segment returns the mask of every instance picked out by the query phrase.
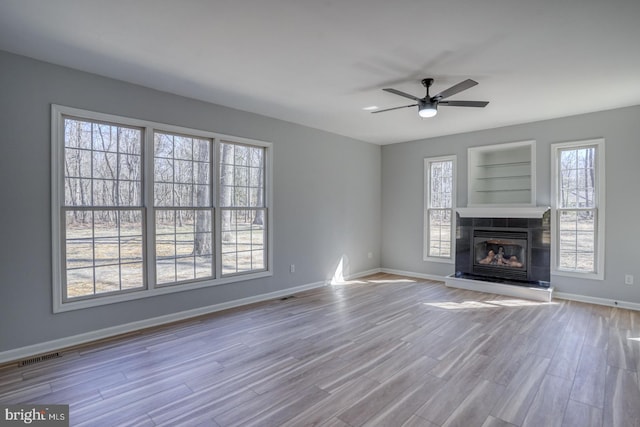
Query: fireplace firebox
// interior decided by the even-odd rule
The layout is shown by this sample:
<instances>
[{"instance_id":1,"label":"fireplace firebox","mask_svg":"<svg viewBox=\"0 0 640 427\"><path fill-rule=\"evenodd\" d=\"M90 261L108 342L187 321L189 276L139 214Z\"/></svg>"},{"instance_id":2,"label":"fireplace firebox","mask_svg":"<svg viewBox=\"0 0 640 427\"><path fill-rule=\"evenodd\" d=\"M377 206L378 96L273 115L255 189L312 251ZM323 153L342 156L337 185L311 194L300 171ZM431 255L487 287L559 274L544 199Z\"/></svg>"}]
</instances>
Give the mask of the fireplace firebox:
<instances>
[{"instance_id":1,"label":"fireplace firebox","mask_svg":"<svg viewBox=\"0 0 640 427\"><path fill-rule=\"evenodd\" d=\"M473 265L472 270L475 275L517 280L528 280L527 267L529 263L530 254L528 242L529 234L527 230L476 229L473 233Z\"/></svg>"}]
</instances>

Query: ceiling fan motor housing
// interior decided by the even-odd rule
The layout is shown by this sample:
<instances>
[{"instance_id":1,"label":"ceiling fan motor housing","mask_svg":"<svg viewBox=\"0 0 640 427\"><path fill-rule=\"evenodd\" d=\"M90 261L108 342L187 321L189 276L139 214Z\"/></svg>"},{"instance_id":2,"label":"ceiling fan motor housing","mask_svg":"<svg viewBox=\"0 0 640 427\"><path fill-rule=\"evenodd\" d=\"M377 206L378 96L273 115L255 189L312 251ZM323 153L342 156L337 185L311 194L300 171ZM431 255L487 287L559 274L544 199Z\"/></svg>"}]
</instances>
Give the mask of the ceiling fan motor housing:
<instances>
[{"instance_id":1,"label":"ceiling fan motor housing","mask_svg":"<svg viewBox=\"0 0 640 427\"><path fill-rule=\"evenodd\" d=\"M437 109L437 102L432 102L431 100L427 99L421 99L417 101L418 103L419 110L428 109Z\"/></svg>"}]
</instances>

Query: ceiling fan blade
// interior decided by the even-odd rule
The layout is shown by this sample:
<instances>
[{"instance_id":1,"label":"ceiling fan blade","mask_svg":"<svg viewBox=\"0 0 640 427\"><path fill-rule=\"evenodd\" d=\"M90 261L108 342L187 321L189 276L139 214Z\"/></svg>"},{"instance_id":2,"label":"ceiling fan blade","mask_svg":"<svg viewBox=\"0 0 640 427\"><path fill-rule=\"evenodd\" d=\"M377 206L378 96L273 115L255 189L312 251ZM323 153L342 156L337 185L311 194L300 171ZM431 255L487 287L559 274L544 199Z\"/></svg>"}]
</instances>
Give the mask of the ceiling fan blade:
<instances>
[{"instance_id":1,"label":"ceiling fan blade","mask_svg":"<svg viewBox=\"0 0 640 427\"><path fill-rule=\"evenodd\" d=\"M419 98L414 96L398 90L391 88L385 88L381 90L391 93L408 98L417 101L421 99Z\"/></svg>"},{"instance_id":2,"label":"ceiling fan blade","mask_svg":"<svg viewBox=\"0 0 640 427\"><path fill-rule=\"evenodd\" d=\"M390 108L382 110L373 111L370 113L374 114L377 113L385 112L393 110L405 108L417 106L419 104L413 104L409 105Z\"/></svg>"},{"instance_id":3,"label":"ceiling fan blade","mask_svg":"<svg viewBox=\"0 0 640 427\"><path fill-rule=\"evenodd\" d=\"M440 105L449 106L466 107L485 107L490 102L484 101L455 101L451 100L453 101L441 101L437 104Z\"/></svg>"},{"instance_id":4,"label":"ceiling fan blade","mask_svg":"<svg viewBox=\"0 0 640 427\"><path fill-rule=\"evenodd\" d=\"M468 79L455 85L431 97L431 99L437 98L438 99L443 99L449 97L474 86L478 84L475 80Z\"/></svg>"}]
</instances>

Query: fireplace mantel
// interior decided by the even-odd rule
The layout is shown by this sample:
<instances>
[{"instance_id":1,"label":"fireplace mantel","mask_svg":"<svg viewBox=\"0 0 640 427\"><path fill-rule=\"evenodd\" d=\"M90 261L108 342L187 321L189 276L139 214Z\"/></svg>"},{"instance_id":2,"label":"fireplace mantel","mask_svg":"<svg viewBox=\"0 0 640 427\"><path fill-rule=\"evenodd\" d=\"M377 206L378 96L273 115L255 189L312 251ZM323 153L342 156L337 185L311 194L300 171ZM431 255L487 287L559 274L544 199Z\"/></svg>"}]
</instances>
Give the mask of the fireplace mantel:
<instances>
[{"instance_id":1,"label":"fireplace mantel","mask_svg":"<svg viewBox=\"0 0 640 427\"><path fill-rule=\"evenodd\" d=\"M458 208L456 210L460 217L467 218L542 218L545 212L550 209L548 206L516 206L510 205L502 206L494 205L492 206L481 206Z\"/></svg>"}]
</instances>

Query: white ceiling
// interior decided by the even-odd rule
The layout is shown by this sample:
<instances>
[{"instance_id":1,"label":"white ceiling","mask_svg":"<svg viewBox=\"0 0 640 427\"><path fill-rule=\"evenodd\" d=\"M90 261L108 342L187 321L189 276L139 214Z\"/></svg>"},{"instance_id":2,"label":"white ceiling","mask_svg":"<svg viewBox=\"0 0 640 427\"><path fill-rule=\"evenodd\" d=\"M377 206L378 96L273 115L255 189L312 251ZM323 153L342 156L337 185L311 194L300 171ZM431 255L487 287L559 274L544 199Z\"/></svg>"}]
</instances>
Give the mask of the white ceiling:
<instances>
[{"instance_id":1,"label":"white ceiling","mask_svg":"<svg viewBox=\"0 0 640 427\"><path fill-rule=\"evenodd\" d=\"M197 0L0 0L0 49L177 94L289 121L379 144L393 143L640 104L640 0ZM449 99L490 100L485 109L442 107L434 119L420 119L413 108L372 115L361 108L372 105L382 108L411 104L409 100L381 91L386 86L423 97L421 78L435 77L432 95L470 77L480 84Z\"/></svg>"}]
</instances>

